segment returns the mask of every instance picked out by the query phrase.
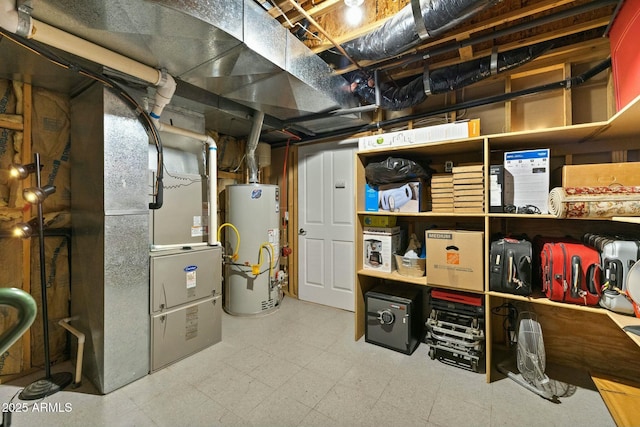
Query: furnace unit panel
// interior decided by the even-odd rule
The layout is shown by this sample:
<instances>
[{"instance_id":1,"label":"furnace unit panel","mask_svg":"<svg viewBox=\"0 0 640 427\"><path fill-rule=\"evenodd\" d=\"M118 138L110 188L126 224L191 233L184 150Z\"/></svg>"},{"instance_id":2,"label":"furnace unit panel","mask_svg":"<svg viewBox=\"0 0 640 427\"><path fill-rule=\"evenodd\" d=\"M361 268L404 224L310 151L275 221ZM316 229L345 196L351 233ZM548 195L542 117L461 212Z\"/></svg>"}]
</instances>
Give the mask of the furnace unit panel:
<instances>
[{"instance_id":1,"label":"furnace unit panel","mask_svg":"<svg viewBox=\"0 0 640 427\"><path fill-rule=\"evenodd\" d=\"M206 193L206 183L200 175L171 173L171 175L164 174L163 181L163 204L161 208L156 210L150 210L151 223L150 228L150 240L152 245L171 245L207 242L207 204L202 202L207 199L202 195ZM152 183L155 176L154 172L150 172Z\"/></svg>"},{"instance_id":2,"label":"furnace unit panel","mask_svg":"<svg viewBox=\"0 0 640 427\"><path fill-rule=\"evenodd\" d=\"M221 272L222 265L221 254L221 248L211 248L201 249L195 248L188 250L177 250L152 253L151 260L151 311L156 312L164 309L168 309L203 298L219 295L222 293Z\"/></svg>"},{"instance_id":3,"label":"furnace unit panel","mask_svg":"<svg viewBox=\"0 0 640 427\"><path fill-rule=\"evenodd\" d=\"M221 341L221 295L216 297L208 298L186 306L152 315L151 322L151 372L155 371Z\"/></svg>"}]
</instances>

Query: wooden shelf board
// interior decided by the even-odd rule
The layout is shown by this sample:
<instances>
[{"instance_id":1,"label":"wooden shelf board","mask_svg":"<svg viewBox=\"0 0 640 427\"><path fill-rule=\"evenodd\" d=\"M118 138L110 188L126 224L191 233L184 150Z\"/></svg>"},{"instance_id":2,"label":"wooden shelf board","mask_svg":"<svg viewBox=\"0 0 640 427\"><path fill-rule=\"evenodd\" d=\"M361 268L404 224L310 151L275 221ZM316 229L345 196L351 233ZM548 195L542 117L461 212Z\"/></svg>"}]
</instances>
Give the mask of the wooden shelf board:
<instances>
[{"instance_id":1,"label":"wooden shelf board","mask_svg":"<svg viewBox=\"0 0 640 427\"><path fill-rule=\"evenodd\" d=\"M613 418L617 426L636 426L640 425L640 413L637 409L640 404L640 384L631 382L627 380L619 378L615 378L605 374L593 372L591 378Z\"/></svg>"},{"instance_id":2,"label":"wooden shelf board","mask_svg":"<svg viewBox=\"0 0 640 427\"><path fill-rule=\"evenodd\" d=\"M430 212L432 211L424 212L390 212L380 211L376 212L362 211L358 211L357 214L360 215L375 215L390 216L413 217L476 217L481 218L485 216L485 214L481 212L475 213L465 213L443 212Z\"/></svg>"},{"instance_id":3,"label":"wooden shelf board","mask_svg":"<svg viewBox=\"0 0 640 427\"><path fill-rule=\"evenodd\" d=\"M374 277L384 279L391 280L425 286L427 285L425 276L419 277L412 277L400 275L396 270L390 273L380 272L375 271L371 270L365 270L363 269L358 271L359 275Z\"/></svg>"},{"instance_id":4,"label":"wooden shelf board","mask_svg":"<svg viewBox=\"0 0 640 427\"><path fill-rule=\"evenodd\" d=\"M557 219L556 216L549 214L522 214L500 213L489 213L488 216L491 217L502 218L506 218L539 219Z\"/></svg>"},{"instance_id":5,"label":"wooden shelf board","mask_svg":"<svg viewBox=\"0 0 640 427\"><path fill-rule=\"evenodd\" d=\"M403 156L408 155L424 153L428 153L432 155L444 155L476 152L482 148L484 141L484 136L473 138L468 138L460 140L452 140L438 141L399 146L387 146L375 149L363 150L358 151L356 154L362 158L367 158L379 156L387 156L397 151L401 151Z\"/></svg>"},{"instance_id":6,"label":"wooden shelf board","mask_svg":"<svg viewBox=\"0 0 640 427\"><path fill-rule=\"evenodd\" d=\"M607 313L614 323L618 325L621 329L627 326L636 325L640 325L640 319L635 317L616 313L611 311L607 311ZM639 347L640 345L640 336L629 332L624 331Z\"/></svg>"},{"instance_id":7,"label":"wooden shelf board","mask_svg":"<svg viewBox=\"0 0 640 427\"><path fill-rule=\"evenodd\" d=\"M427 282L427 286L432 288L439 289L444 289L463 292L478 294L484 295L483 291L467 289L459 288L461 287L450 286L446 286L438 284L431 284Z\"/></svg>"},{"instance_id":8,"label":"wooden shelf board","mask_svg":"<svg viewBox=\"0 0 640 427\"><path fill-rule=\"evenodd\" d=\"M607 314L607 310L599 307L585 306L552 301L541 295L524 296L506 293L491 291L486 292L489 296L521 301L564 308L571 310L577 310L591 312L601 314Z\"/></svg>"},{"instance_id":9,"label":"wooden shelf board","mask_svg":"<svg viewBox=\"0 0 640 427\"><path fill-rule=\"evenodd\" d=\"M636 224L640 224L640 217L612 217L611 219L612 221L623 222L631 223Z\"/></svg>"}]
</instances>

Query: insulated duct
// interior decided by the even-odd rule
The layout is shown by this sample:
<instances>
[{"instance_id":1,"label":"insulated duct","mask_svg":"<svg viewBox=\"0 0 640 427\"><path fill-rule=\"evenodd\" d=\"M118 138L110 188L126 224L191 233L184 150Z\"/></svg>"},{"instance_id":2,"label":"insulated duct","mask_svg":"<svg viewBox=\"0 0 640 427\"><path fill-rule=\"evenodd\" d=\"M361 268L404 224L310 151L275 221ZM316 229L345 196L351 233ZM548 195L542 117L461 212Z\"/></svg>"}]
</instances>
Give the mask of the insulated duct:
<instances>
[{"instance_id":1,"label":"insulated duct","mask_svg":"<svg viewBox=\"0 0 640 427\"><path fill-rule=\"evenodd\" d=\"M439 35L465 21L484 9L494 4L497 0L412 0L412 4L407 5L379 28L357 39L342 44L343 48L351 58L357 61L362 60L380 60L397 55L416 45L425 39ZM423 18L417 25L413 15L419 15ZM418 1L420 10L416 9Z\"/></svg>"},{"instance_id":2,"label":"insulated duct","mask_svg":"<svg viewBox=\"0 0 640 427\"><path fill-rule=\"evenodd\" d=\"M458 89L472 84L496 74L518 67L532 60L551 48L552 42L547 42L525 47L438 69L431 72L427 70L420 76L403 86L395 86L380 89L381 98L378 103L375 89L372 85L373 80L367 75L356 75L354 93L367 103L377 103L381 108L389 110L399 110L420 104L431 94L439 94Z\"/></svg>"}]
</instances>

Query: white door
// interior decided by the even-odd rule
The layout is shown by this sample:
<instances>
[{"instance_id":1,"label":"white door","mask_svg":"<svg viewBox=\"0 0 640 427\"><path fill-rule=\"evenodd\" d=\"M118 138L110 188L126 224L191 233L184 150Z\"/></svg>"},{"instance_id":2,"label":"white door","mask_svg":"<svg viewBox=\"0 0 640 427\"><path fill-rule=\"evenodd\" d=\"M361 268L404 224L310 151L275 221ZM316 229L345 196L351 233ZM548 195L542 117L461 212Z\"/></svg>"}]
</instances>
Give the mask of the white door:
<instances>
[{"instance_id":1,"label":"white door","mask_svg":"<svg viewBox=\"0 0 640 427\"><path fill-rule=\"evenodd\" d=\"M354 158L357 147L356 143L331 143L300 146L298 153L298 208L299 268L298 295L300 299L347 310L354 311L354 282L355 278L354 241L355 192L353 187L354 181Z\"/></svg>"}]
</instances>

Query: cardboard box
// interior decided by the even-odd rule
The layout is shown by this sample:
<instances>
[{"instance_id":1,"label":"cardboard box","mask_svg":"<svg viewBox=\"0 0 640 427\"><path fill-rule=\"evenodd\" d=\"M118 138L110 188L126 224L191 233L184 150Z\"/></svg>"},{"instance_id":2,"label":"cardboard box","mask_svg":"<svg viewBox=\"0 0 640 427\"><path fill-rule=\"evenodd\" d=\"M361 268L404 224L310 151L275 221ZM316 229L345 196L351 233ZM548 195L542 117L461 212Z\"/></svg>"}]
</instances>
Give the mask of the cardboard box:
<instances>
[{"instance_id":1,"label":"cardboard box","mask_svg":"<svg viewBox=\"0 0 640 427\"><path fill-rule=\"evenodd\" d=\"M425 234L426 244L426 273L428 285L445 286L463 290L480 291L484 290L483 232L458 230L427 230Z\"/></svg>"},{"instance_id":2,"label":"cardboard box","mask_svg":"<svg viewBox=\"0 0 640 427\"><path fill-rule=\"evenodd\" d=\"M565 165L562 169L562 187L590 187L615 185L630 186L640 186L640 162L624 162L620 163L589 164L579 165Z\"/></svg>"},{"instance_id":3,"label":"cardboard box","mask_svg":"<svg viewBox=\"0 0 640 427\"><path fill-rule=\"evenodd\" d=\"M463 121L414 129L368 136L359 138L358 150L366 150L384 148L392 146L401 146L441 141L476 137L480 135L480 119L472 119L474 120Z\"/></svg>"},{"instance_id":4,"label":"cardboard box","mask_svg":"<svg viewBox=\"0 0 640 427\"><path fill-rule=\"evenodd\" d=\"M505 152L504 156L503 183L503 208L505 212L514 213L528 206L534 206L543 214L548 213L548 204L550 165L550 149L537 149L523 151Z\"/></svg>"},{"instance_id":5,"label":"cardboard box","mask_svg":"<svg viewBox=\"0 0 640 427\"><path fill-rule=\"evenodd\" d=\"M426 210L428 200L427 193L427 187L420 181L407 182L381 185L376 187L371 187L367 183L365 189L366 193L365 198L365 211L371 211L404 212L421 212ZM378 200L374 209L373 200ZM374 191L376 191L376 196L372 196Z\"/></svg>"},{"instance_id":6,"label":"cardboard box","mask_svg":"<svg viewBox=\"0 0 640 427\"><path fill-rule=\"evenodd\" d=\"M400 226L387 228L385 227L365 227L363 233L363 269L368 270L372 270L389 273L394 271L393 256L401 247L402 242Z\"/></svg>"},{"instance_id":7,"label":"cardboard box","mask_svg":"<svg viewBox=\"0 0 640 427\"><path fill-rule=\"evenodd\" d=\"M365 215L363 219L363 226L382 227L395 227L397 220L397 216L375 215L377 216L371 215Z\"/></svg>"}]
</instances>

